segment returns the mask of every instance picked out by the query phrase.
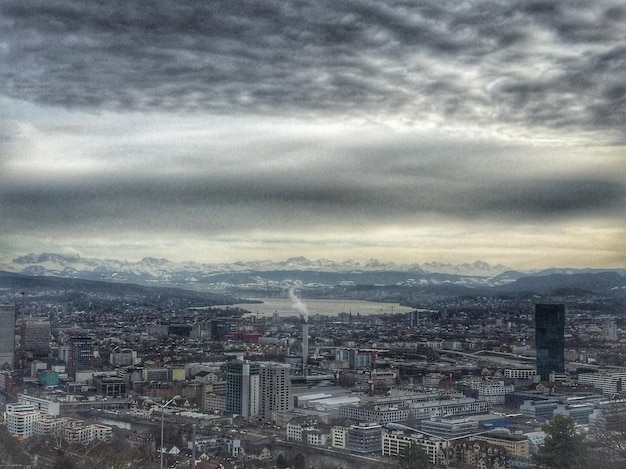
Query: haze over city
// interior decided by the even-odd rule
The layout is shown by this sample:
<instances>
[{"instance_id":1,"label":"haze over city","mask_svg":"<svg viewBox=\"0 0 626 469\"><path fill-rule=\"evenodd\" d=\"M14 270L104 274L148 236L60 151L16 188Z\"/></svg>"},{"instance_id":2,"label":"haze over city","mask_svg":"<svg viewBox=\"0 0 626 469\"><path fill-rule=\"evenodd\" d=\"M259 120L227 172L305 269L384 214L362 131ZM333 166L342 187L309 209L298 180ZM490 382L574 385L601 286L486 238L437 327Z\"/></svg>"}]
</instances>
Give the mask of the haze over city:
<instances>
[{"instance_id":1,"label":"haze over city","mask_svg":"<svg viewBox=\"0 0 626 469\"><path fill-rule=\"evenodd\" d=\"M399 1L216 1L204 3L187 1L127 2L4 0L0 7L0 262L33 252L77 253L86 257L137 260L148 255L175 261L224 262L295 257L392 261L402 263L484 261L524 269L554 266L619 268L626 266L626 85L626 8L620 1L433 1L410 4Z\"/></svg>"}]
</instances>

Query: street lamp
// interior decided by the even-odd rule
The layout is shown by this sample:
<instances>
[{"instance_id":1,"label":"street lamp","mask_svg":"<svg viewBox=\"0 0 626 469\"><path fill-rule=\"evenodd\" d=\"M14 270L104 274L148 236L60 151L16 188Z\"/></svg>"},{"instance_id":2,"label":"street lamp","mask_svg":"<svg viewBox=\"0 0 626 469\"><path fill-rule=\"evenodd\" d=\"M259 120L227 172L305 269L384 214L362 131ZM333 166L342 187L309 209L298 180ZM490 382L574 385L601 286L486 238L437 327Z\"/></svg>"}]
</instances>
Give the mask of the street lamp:
<instances>
[{"instance_id":1,"label":"street lamp","mask_svg":"<svg viewBox=\"0 0 626 469\"><path fill-rule=\"evenodd\" d=\"M164 439L164 409L170 404L174 401L181 398L181 395L176 395L164 404L158 404L161 408L161 430L160 441L160 469L163 469L164 465L164 453L163 449Z\"/></svg>"}]
</instances>

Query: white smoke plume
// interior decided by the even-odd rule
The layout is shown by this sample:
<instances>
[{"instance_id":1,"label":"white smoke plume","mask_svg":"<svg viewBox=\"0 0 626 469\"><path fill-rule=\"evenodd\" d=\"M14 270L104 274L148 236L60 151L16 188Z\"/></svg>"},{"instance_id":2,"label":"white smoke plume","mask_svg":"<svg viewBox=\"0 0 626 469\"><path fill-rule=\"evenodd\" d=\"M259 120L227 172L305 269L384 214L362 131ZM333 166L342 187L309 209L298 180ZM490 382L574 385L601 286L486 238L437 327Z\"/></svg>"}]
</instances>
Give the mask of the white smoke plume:
<instances>
[{"instance_id":1,"label":"white smoke plume","mask_svg":"<svg viewBox=\"0 0 626 469\"><path fill-rule=\"evenodd\" d=\"M296 295L293 288L289 290L289 295L292 301L292 309L300 314L305 322L309 321L308 320L309 314L307 309L306 304L302 303L300 299Z\"/></svg>"}]
</instances>

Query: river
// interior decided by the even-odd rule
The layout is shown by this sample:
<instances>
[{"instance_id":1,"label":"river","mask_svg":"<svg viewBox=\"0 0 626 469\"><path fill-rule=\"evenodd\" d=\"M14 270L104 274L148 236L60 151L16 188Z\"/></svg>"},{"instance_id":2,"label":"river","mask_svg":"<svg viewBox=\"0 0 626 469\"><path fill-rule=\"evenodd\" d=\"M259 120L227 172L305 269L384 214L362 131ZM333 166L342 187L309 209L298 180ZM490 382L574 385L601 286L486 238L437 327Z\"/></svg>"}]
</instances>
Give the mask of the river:
<instances>
[{"instance_id":1,"label":"river","mask_svg":"<svg viewBox=\"0 0 626 469\"><path fill-rule=\"evenodd\" d=\"M140 433L145 431L150 428L150 425L138 423L133 421L121 420L113 419L115 418L95 417L101 423L108 426L116 426L120 428L128 430L132 430Z\"/></svg>"}]
</instances>

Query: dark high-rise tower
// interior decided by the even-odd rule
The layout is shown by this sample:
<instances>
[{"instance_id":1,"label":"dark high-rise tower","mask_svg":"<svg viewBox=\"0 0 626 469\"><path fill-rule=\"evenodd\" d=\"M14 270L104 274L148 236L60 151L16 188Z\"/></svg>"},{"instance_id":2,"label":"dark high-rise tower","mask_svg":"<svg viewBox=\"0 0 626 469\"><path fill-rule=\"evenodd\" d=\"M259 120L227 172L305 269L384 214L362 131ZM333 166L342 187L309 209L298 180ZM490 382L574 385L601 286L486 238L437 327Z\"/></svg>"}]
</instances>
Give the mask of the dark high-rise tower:
<instances>
[{"instance_id":1,"label":"dark high-rise tower","mask_svg":"<svg viewBox=\"0 0 626 469\"><path fill-rule=\"evenodd\" d=\"M76 372L92 368L93 366L93 341L92 337L74 336L69 339L69 356L67 369L69 376L73 379L75 379Z\"/></svg>"},{"instance_id":2,"label":"dark high-rise tower","mask_svg":"<svg viewBox=\"0 0 626 469\"><path fill-rule=\"evenodd\" d=\"M542 381L548 381L551 372L563 373L565 369L564 350L565 308L564 304L535 304L535 339L537 354L537 373L540 377Z\"/></svg>"}]
</instances>

